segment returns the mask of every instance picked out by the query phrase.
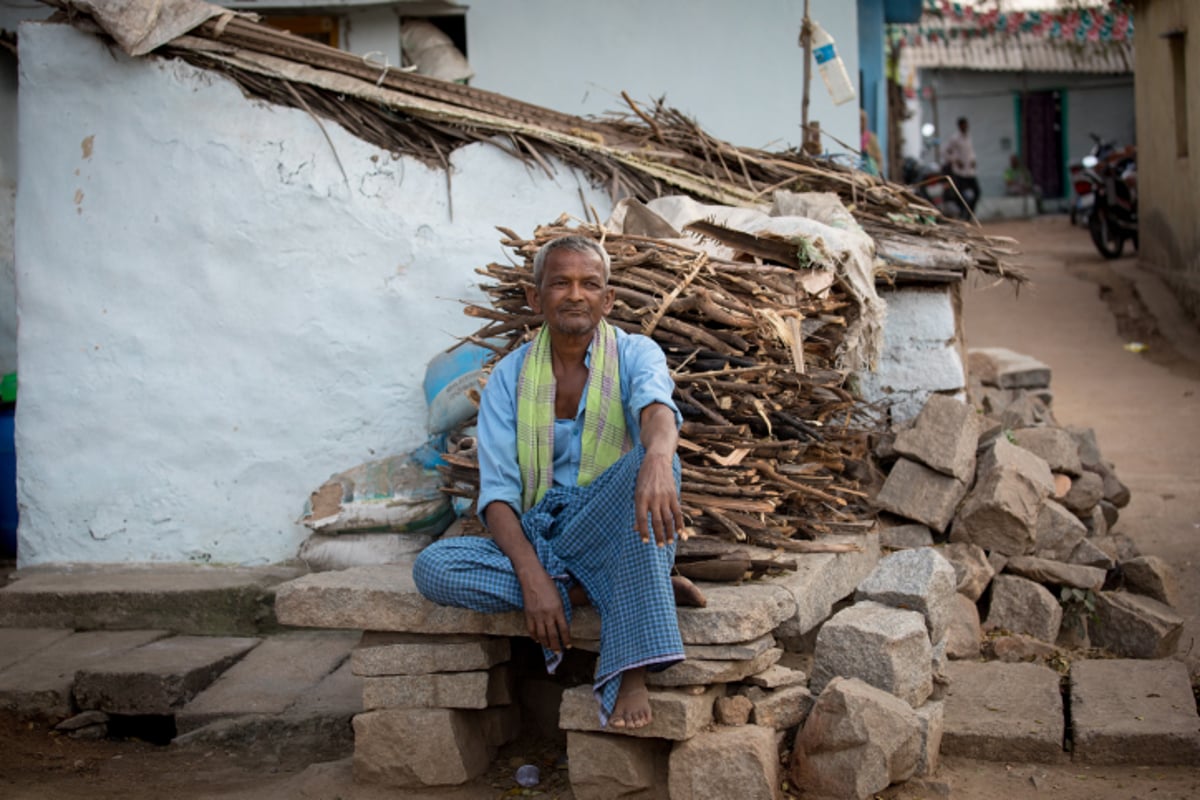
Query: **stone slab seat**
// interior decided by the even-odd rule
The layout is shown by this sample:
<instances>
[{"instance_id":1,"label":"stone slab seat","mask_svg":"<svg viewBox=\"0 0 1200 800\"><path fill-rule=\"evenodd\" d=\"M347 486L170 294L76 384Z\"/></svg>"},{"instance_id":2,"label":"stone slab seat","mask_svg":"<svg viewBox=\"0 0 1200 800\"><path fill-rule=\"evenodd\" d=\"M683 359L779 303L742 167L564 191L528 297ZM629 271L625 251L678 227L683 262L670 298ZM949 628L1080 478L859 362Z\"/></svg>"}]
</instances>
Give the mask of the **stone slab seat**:
<instances>
[{"instance_id":1,"label":"stone slab seat","mask_svg":"<svg viewBox=\"0 0 1200 800\"><path fill-rule=\"evenodd\" d=\"M430 634L476 634L500 636L525 636L524 615L519 612L488 614L438 605L420 595L412 578L412 559L393 564L357 567L345 570L309 574L282 584L276 589L275 612L281 624L298 627L384 631ZM737 586L703 585L708 601L707 608L682 608L677 612L684 643L700 645L748 642L767 634L796 613L796 601L787 589L764 582ZM573 639L599 639L600 622L598 613L591 606L575 609L571 629Z\"/></svg>"},{"instance_id":2,"label":"stone slab seat","mask_svg":"<svg viewBox=\"0 0 1200 800\"><path fill-rule=\"evenodd\" d=\"M20 569L10 584L0 589L0 628L53 628L79 630L163 630L187 635L250 636L279 629L272 612L274 586L303 573L303 569L291 566L233 567L170 563L166 564L72 564Z\"/></svg>"}]
</instances>

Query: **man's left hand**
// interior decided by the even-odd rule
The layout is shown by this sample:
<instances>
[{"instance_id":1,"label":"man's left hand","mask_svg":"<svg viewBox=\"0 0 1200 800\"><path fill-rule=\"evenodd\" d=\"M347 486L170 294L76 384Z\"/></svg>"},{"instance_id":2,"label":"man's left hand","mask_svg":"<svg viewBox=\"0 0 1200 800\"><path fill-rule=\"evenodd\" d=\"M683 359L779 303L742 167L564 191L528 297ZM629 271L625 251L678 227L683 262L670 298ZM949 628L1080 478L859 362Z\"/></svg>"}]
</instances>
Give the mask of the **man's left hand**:
<instances>
[{"instance_id":1,"label":"man's left hand","mask_svg":"<svg viewBox=\"0 0 1200 800\"><path fill-rule=\"evenodd\" d=\"M636 528L643 542L649 543L652 535L659 547L675 542L676 534L683 530L684 522L675 482L672 455L649 453L644 458L638 475L635 493Z\"/></svg>"}]
</instances>

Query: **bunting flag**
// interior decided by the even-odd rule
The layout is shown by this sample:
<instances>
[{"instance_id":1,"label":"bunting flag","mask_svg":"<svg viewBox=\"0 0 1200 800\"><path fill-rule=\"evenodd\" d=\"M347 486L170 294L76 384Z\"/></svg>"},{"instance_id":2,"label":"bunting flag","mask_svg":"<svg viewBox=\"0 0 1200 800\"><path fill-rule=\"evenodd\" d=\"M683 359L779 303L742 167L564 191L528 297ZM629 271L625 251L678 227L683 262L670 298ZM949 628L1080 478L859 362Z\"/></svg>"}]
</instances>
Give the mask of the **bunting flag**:
<instances>
[{"instance_id":1,"label":"bunting flag","mask_svg":"<svg viewBox=\"0 0 1200 800\"><path fill-rule=\"evenodd\" d=\"M1083 43L1132 41L1133 36L1133 17L1128 0L1112 0L1105 5L1093 8L1052 11L1024 11L1002 12L994 7L984 11L952 0L924 0L924 15L920 24L893 27L903 33L892 36L910 45L991 37L1020 35Z\"/></svg>"}]
</instances>

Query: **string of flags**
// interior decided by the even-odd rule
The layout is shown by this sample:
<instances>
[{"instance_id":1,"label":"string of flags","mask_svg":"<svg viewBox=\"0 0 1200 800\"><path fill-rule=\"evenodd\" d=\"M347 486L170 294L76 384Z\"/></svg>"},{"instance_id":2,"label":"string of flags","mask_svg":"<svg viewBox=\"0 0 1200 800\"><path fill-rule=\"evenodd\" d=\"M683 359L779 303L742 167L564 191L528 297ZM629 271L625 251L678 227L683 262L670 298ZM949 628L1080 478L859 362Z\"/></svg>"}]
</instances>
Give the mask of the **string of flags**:
<instances>
[{"instance_id":1,"label":"string of flags","mask_svg":"<svg viewBox=\"0 0 1200 800\"><path fill-rule=\"evenodd\" d=\"M1102 7L1049 11L1020 11L1002 12L998 9L979 10L972 6L950 0L925 0L923 20L930 20L930 24L896 26L902 33L899 39L911 45L1016 35L1039 37L1062 42L1112 42L1131 41L1133 37L1133 14L1126 2L1114 2Z\"/></svg>"}]
</instances>

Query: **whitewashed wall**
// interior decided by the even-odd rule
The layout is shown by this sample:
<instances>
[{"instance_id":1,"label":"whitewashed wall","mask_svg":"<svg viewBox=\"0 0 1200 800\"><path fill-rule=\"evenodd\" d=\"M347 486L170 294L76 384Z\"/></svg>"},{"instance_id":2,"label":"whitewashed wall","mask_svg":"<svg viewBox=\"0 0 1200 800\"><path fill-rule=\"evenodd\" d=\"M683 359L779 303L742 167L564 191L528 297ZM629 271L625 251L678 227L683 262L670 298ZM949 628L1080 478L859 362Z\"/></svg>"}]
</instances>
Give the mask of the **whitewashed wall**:
<instances>
[{"instance_id":1,"label":"whitewashed wall","mask_svg":"<svg viewBox=\"0 0 1200 800\"><path fill-rule=\"evenodd\" d=\"M958 313L955 307L954 288L909 287L895 290L879 290L887 305L887 314L882 351L876 371L859 373L859 385L864 400L889 410L891 422L903 422L915 418L932 393L943 393L965 399L966 375L961 352L963 345L958 329Z\"/></svg>"},{"instance_id":2,"label":"whitewashed wall","mask_svg":"<svg viewBox=\"0 0 1200 800\"><path fill-rule=\"evenodd\" d=\"M348 176L348 186L321 131L306 113L249 101L224 78L170 60L130 60L70 27L41 23L21 26L19 187L15 219L21 392L17 420L21 563L142 561L276 562L292 557L307 531L294 523L308 494L332 473L372 458L409 450L425 440L421 381L427 359L477 326L461 314L460 298L479 298L474 268L504 257L495 224L525 232L566 212L583 214L579 179L565 170L553 181L483 144L453 154L452 217L446 175L407 158L397 160L328 123L326 127ZM582 184L584 197L603 215L609 212L607 198Z\"/></svg>"},{"instance_id":3,"label":"whitewashed wall","mask_svg":"<svg viewBox=\"0 0 1200 800\"><path fill-rule=\"evenodd\" d=\"M713 135L740 145L776 149L800 144L803 53L798 44L804 0L761 0L733 3L722 0L608 0L488 0L472 4L467 14L469 60L477 73L471 84L572 114L594 114L629 109L619 95L623 89L640 104L665 95L667 103L692 116ZM858 86L857 5L849 0L812 0L811 14L834 38L853 82ZM843 142L857 144L859 137L858 102L834 107L814 68L810 117ZM823 143L834 153L844 149L827 138Z\"/></svg>"}]
</instances>

